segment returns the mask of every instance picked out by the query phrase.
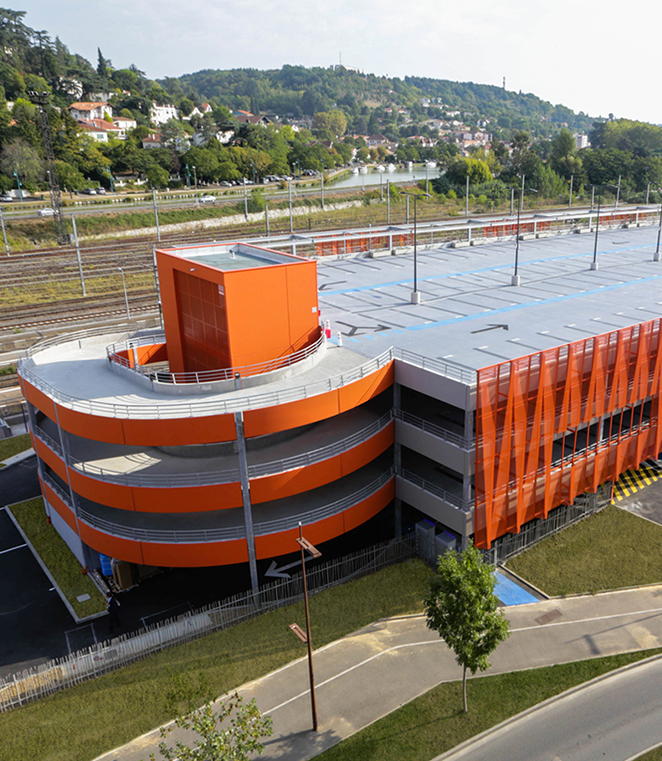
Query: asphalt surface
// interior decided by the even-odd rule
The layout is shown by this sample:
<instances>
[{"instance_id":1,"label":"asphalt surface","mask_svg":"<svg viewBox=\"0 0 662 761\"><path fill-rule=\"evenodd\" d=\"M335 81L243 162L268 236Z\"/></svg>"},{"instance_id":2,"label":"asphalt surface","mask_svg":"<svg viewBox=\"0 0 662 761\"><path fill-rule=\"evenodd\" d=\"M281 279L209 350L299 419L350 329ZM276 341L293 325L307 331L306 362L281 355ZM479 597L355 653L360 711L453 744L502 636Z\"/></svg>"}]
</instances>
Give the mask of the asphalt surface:
<instances>
[{"instance_id":1,"label":"asphalt surface","mask_svg":"<svg viewBox=\"0 0 662 761\"><path fill-rule=\"evenodd\" d=\"M92 646L109 637L109 622L106 616L86 623L76 624L40 567L2 507L41 495L36 470L36 456L0 470L0 678ZM250 588L250 578L246 564L234 566L160 569L154 576L142 579L138 585L120 594L120 626L114 630L113 635L137 632L143 628L219 601ZM393 522L392 511L386 510L372 520L348 534L320 546L325 560L343 556L389 538ZM271 565L271 560L258 563L260 582L265 583L274 579L265 575ZM299 553L277 559L279 567L299 559Z\"/></svg>"},{"instance_id":2,"label":"asphalt surface","mask_svg":"<svg viewBox=\"0 0 662 761\"><path fill-rule=\"evenodd\" d=\"M307 663L304 658L241 688L240 692L248 699L255 697L259 708L273 717L275 735L267 742L262 758L301 761L311 758L440 683L461 678L461 670L445 644L426 627L423 615L381 621L316 651L314 658L319 731L312 733L308 686ZM590 596L543 601L506 609L512 628L512 635L492 656L492 667L487 673L502 673L661 646L662 642L662 586ZM131 743L99 757L99 761L141 761L157 750L160 734L156 730ZM625 729L621 755L608 756L623 761L631 755L625 744L629 733ZM648 701L643 700L637 716L646 713ZM571 730L564 731L560 739L566 743L571 737ZM581 714L586 708L575 701L575 712ZM650 710L659 715L656 701L650 701ZM176 729L170 736L173 744L178 736ZM662 741L662 724L658 718L660 737ZM541 757L552 760L556 753Z\"/></svg>"},{"instance_id":3,"label":"asphalt surface","mask_svg":"<svg viewBox=\"0 0 662 761\"><path fill-rule=\"evenodd\" d=\"M644 488L629 496L625 497L620 501L614 504L619 508L625 510L639 517L647 519L655 523L662 525L662 478L648 485Z\"/></svg>"},{"instance_id":4,"label":"asphalt surface","mask_svg":"<svg viewBox=\"0 0 662 761\"><path fill-rule=\"evenodd\" d=\"M569 691L562 699L552 699L470 742L463 744L453 751L438 757L433 761L523 761L549 761L555 759L566 761L594 761L599 758L608 761L621 761L635 757L662 742L662 691L659 686L662 678L662 658L658 658L620 670L612 675L595 680L583 687Z\"/></svg>"}]
</instances>

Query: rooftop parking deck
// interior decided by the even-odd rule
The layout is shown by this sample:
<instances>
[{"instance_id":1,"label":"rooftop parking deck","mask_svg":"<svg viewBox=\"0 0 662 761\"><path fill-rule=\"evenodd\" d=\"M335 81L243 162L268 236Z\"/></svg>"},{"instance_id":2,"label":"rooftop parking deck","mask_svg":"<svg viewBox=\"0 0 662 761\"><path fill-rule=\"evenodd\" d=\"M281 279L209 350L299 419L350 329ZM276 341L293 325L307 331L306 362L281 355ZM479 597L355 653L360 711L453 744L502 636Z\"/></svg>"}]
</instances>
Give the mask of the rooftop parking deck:
<instances>
[{"instance_id":1,"label":"rooftop parking deck","mask_svg":"<svg viewBox=\"0 0 662 761\"><path fill-rule=\"evenodd\" d=\"M410 294L413 289L413 253L379 258L346 258L318 263L319 296L322 319L330 319L334 342L339 330L344 346L369 358L392 346L476 369L652 319L662 314L662 262L653 262L658 227L600 230L597 256L598 270L590 270L595 240L594 234L572 234L543 239L521 241L519 253L520 286L511 286L516 241L504 241L463 248L426 247L424 236L418 239L418 289L421 293L421 304L411 304Z\"/></svg>"}]
</instances>

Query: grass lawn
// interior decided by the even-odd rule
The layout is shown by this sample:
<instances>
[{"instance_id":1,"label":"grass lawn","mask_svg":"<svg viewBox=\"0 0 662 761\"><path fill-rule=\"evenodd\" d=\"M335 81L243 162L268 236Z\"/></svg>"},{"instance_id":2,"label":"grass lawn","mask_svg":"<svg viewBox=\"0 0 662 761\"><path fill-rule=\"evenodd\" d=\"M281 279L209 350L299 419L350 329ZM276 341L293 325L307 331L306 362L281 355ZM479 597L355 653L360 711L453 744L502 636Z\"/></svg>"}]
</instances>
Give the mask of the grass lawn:
<instances>
[{"instance_id":1,"label":"grass lawn","mask_svg":"<svg viewBox=\"0 0 662 761\"><path fill-rule=\"evenodd\" d=\"M288 628L290 622L304 620L303 602L280 609L185 645L169 649L117 671L0 716L0 761L87 761L167 721L164 696L170 685L169 671L194 676L203 671L218 695L305 655L305 649ZM310 599L313 640L319 648L382 617L421 611L423 590L430 571L419 561L408 561L315 595Z\"/></svg>"},{"instance_id":2,"label":"grass lawn","mask_svg":"<svg viewBox=\"0 0 662 761\"><path fill-rule=\"evenodd\" d=\"M551 596L579 593L593 594L605 590L662 582L662 528L609 504L604 510L545 540L507 562L506 566Z\"/></svg>"},{"instance_id":3,"label":"grass lawn","mask_svg":"<svg viewBox=\"0 0 662 761\"><path fill-rule=\"evenodd\" d=\"M658 653L660 649L625 654L507 674L471 679L468 684L469 713L462 713L462 682L442 684L315 758L323 761L426 761L520 712L567 689L607 672Z\"/></svg>"},{"instance_id":4,"label":"grass lawn","mask_svg":"<svg viewBox=\"0 0 662 761\"><path fill-rule=\"evenodd\" d=\"M0 467L4 467L1 463L4 460L26 450L30 449L32 445L29 433L5 439L0 439L0 462Z\"/></svg>"},{"instance_id":5,"label":"grass lawn","mask_svg":"<svg viewBox=\"0 0 662 761\"><path fill-rule=\"evenodd\" d=\"M82 617L103 611L106 607L104 598L90 579L82 573L80 564L64 541L53 526L47 523L42 498L37 498L13 506L9 508L35 549L78 615ZM88 593L91 599L81 603L75 598Z\"/></svg>"}]
</instances>

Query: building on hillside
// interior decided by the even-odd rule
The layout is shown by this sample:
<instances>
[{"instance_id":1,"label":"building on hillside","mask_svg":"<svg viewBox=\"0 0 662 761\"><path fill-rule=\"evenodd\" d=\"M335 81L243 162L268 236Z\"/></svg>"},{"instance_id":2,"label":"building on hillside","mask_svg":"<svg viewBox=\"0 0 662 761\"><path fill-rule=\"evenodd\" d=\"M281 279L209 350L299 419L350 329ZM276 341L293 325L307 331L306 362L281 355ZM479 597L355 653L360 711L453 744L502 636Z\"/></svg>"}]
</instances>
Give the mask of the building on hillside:
<instances>
[{"instance_id":1,"label":"building on hillside","mask_svg":"<svg viewBox=\"0 0 662 761\"><path fill-rule=\"evenodd\" d=\"M113 117L113 124L117 127L119 131L118 136L122 139L126 139L127 132L137 127L137 121L133 119L121 116Z\"/></svg>"},{"instance_id":2,"label":"building on hillside","mask_svg":"<svg viewBox=\"0 0 662 761\"><path fill-rule=\"evenodd\" d=\"M87 134L99 142L108 142L109 137L114 137L118 139L124 139L121 128L113 123L102 119L93 118L88 120L82 119L77 120L79 127Z\"/></svg>"},{"instance_id":3,"label":"building on hillside","mask_svg":"<svg viewBox=\"0 0 662 761\"><path fill-rule=\"evenodd\" d=\"M232 115L234 119L240 123L266 126L273 121L266 116L255 115L247 111L237 110Z\"/></svg>"},{"instance_id":4,"label":"building on hillside","mask_svg":"<svg viewBox=\"0 0 662 761\"><path fill-rule=\"evenodd\" d=\"M88 121L95 119L100 119L105 120L107 116L113 117L113 111L108 102L102 101L96 102L77 102L70 105L68 110L74 120L78 120L82 119Z\"/></svg>"},{"instance_id":5,"label":"building on hillside","mask_svg":"<svg viewBox=\"0 0 662 761\"><path fill-rule=\"evenodd\" d=\"M163 124L172 119L179 119L179 112L177 108L171 104L165 105L161 105L153 104L150 110L150 119L153 124L157 126Z\"/></svg>"},{"instance_id":6,"label":"building on hillside","mask_svg":"<svg viewBox=\"0 0 662 761\"><path fill-rule=\"evenodd\" d=\"M151 149L152 148L159 148L163 147L162 138L161 133L157 132L152 132L144 138L141 142L143 148Z\"/></svg>"},{"instance_id":7,"label":"building on hillside","mask_svg":"<svg viewBox=\"0 0 662 761\"><path fill-rule=\"evenodd\" d=\"M40 480L50 519L84 565L98 567L100 553L139 565L196 566L248 563L256 584L259 562L292 552L300 521L310 541L318 544L351 531L392 506L397 530L416 521L464 546L471 537L480 548L497 550L571 505L575 513L594 508L594 494L662 449L662 320L657 315L659 263L653 261L654 228L620 230L618 247L601 251L605 269L591 269L592 236L566 236L562 255L551 241L529 240L520 252L521 285L511 286L512 251L502 244L465 249L460 260L448 248L418 248L419 299L410 299L412 256L349 257L347 234L312 244L319 256L342 255L318 262L246 244L221 244L156 251L164 329L104 334L99 330L37 345L20 358L18 370L28 409ZM411 244L411 229L370 230L370 248L397 249ZM523 234L548 234L553 222L538 215L523 222ZM513 234L514 219L479 222L502 240ZM622 210L603 215L601 224L621 224L636 213ZM319 306L331 326L331 340L321 331Z\"/></svg>"},{"instance_id":8,"label":"building on hillside","mask_svg":"<svg viewBox=\"0 0 662 761\"><path fill-rule=\"evenodd\" d=\"M574 136L576 149L579 150L589 147L589 140L587 135L583 134L575 134Z\"/></svg>"}]
</instances>

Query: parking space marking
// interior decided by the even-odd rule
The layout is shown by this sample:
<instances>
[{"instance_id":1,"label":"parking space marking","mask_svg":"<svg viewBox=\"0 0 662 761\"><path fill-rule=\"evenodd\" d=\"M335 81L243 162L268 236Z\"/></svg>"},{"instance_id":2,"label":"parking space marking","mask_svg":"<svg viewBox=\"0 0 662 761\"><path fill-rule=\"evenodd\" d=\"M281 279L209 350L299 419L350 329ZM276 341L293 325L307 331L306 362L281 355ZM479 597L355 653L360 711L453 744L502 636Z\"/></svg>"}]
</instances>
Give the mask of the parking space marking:
<instances>
[{"instance_id":1,"label":"parking space marking","mask_svg":"<svg viewBox=\"0 0 662 761\"><path fill-rule=\"evenodd\" d=\"M18 545L14 547L0 551L0 555L19 549L26 547L28 546L25 542L24 544Z\"/></svg>"}]
</instances>

